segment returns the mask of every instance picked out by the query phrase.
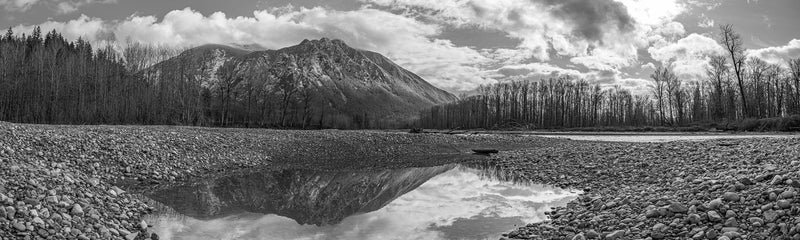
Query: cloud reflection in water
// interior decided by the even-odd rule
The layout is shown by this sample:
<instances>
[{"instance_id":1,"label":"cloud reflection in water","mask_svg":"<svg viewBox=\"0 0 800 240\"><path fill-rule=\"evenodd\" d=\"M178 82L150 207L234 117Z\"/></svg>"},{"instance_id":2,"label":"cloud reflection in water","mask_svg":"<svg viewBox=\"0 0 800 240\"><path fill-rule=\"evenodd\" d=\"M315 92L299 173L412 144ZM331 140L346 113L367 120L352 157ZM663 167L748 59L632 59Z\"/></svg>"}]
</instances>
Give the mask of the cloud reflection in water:
<instances>
[{"instance_id":1,"label":"cloud reflection in water","mask_svg":"<svg viewBox=\"0 0 800 240\"><path fill-rule=\"evenodd\" d=\"M211 220L201 220L184 216L166 215L154 216L148 219L162 239L498 239L500 235L526 223L542 221L546 219L544 212L555 206L563 206L576 197L578 193L542 185L514 183L487 176L487 171L459 166L432 178L417 188L397 198L379 210L347 217L337 224L320 226L312 225L300 225L293 219L273 214L244 213Z\"/></svg>"}]
</instances>

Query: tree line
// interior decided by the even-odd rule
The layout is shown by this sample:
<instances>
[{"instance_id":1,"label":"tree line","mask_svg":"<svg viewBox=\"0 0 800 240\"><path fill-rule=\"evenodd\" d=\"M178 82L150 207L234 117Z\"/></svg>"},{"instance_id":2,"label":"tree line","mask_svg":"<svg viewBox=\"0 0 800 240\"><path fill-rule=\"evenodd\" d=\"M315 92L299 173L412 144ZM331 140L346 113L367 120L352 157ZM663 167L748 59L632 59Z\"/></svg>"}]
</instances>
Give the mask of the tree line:
<instances>
[{"instance_id":1,"label":"tree line","mask_svg":"<svg viewBox=\"0 0 800 240\"><path fill-rule=\"evenodd\" d=\"M690 82L678 77L669 63L659 66L651 76L652 84L647 94L635 94L618 86L606 87L569 77L554 77L537 81L513 81L481 86L474 96L464 97L458 101L430 108L421 112L418 127L446 129L459 128L573 128L607 126L684 126L695 123L707 123L732 122L747 119L777 118L800 114L800 58L789 60L788 66L768 63L761 59L746 56L741 37L730 25L720 26L719 43L725 50L725 54L710 57L706 80Z\"/></svg>"},{"instance_id":2,"label":"tree line","mask_svg":"<svg viewBox=\"0 0 800 240\"><path fill-rule=\"evenodd\" d=\"M183 49L137 43L118 44L111 42L99 48L84 40L69 41L54 30L43 35L38 26L31 34L16 36L10 28L0 39L0 120L13 122L59 124L148 124L304 128L359 128L380 127L364 113L352 114L331 107L331 103L318 96L318 90L312 88L307 79L289 74L278 74L273 81L242 78L241 72L248 70L236 64L224 64L217 73L212 73L210 63L194 62L201 58L176 58L181 54L194 54Z\"/></svg>"}]
</instances>

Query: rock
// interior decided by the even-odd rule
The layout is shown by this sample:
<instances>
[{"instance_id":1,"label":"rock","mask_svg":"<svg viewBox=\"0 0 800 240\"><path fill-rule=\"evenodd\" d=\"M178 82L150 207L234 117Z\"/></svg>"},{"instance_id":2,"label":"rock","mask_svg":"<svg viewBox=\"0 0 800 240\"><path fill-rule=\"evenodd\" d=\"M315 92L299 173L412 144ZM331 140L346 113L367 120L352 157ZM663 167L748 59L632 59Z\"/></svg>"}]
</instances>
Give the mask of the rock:
<instances>
[{"instance_id":1,"label":"rock","mask_svg":"<svg viewBox=\"0 0 800 240\"><path fill-rule=\"evenodd\" d=\"M720 208L723 204L721 197L716 199L712 200L708 203L708 207L711 209L716 209Z\"/></svg>"},{"instance_id":2,"label":"rock","mask_svg":"<svg viewBox=\"0 0 800 240\"><path fill-rule=\"evenodd\" d=\"M720 236L720 237L716 239L718 240L730 240L730 238L726 236Z\"/></svg>"},{"instance_id":3,"label":"rock","mask_svg":"<svg viewBox=\"0 0 800 240\"><path fill-rule=\"evenodd\" d=\"M756 184L753 181L748 178L741 178L740 177L739 182L745 185L751 185Z\"/></svg>"},{"instance_id":4,"label":"rock","mask_svg":"<svg viewBox=\"0 0 800 240\"><path fill-rule=\"evenodd\" d=\"M748 220L752 226L757 226L755 227L764 226L764 220L758 217L749 217Z\"/></svg>"},{"instance_id":5,"label":"rock","mask_svg":"<svg viewBox=\"0 0 800 240\"><path fill-rule=\"evenodd\" d=\"M691 223L696 224L701 222L701 217L697 214L690 214L687 216L687 220Z\"/></svg>"},{"instance_id":6,"label":"rock","mask_svg":"<svg viewBox=\"0 0 800 240\"><path fill-rule=\"evenodd\" d=\"M792 199L796 196L796 192L792 190L786 190L779 195L779 199Z\"/></svg>"},{"instance_id":7,"label":"rock","mask_svg":"<svg viewBox=\"0 0 800 240\"><path fill-rule=\"evenodd\" d=\"M45 225L45 222L40 218L38 217L34 217L36 218L33 218L32 222L35 224L41 225Z\"/></svg>"},{"instance_id":8,"label":"rock","mask_svg":"<svg viewBox=\"0 0 800 240\"><path fill-rule=\"evenodd\" d=\"M114 186L110 189L113 191L118 195L120 195L125 193L127 192L123 190L116 186Z\"/></svg>"},{"instance_id":9,"label":"rock","mask_svg":"<svg viewBox=\"0 0 800 240\"><path fill-rule=\"evenodd\" d=\"M737 217L737 215L735 211L731 210L727 210L725 216L725 218L733 218Z\"/></svg>"},{"instance_id":10,"label":"rock","mask_svg":"<svg viewBox=\"0 0 800 240\"><path fill-rule=\"evenodd\" d=\"M738 221L737 222L736 218L731 217L726 220L724 224L725 227L731 227L735 228L739 226Z\"/></svg>"},{"instance_id":11,"label":"rock","mask_svg":"<svg viewBox=\"0 0 800 240\"><path fill-rule=\"evenodd\" d=\"M139 232L134 232L136 233L133 233L125 235L125 239L128 240L135 240L136 238L139 234Z\"/></svg>"},{"instance_id":12,"label":"rock","mask_svg":"<svg viewBox=\"0 0 800 240\"><path fill-rule=\"evenodd\" d=\"M78 203L74 204L72 210L71 209L71 214L77 216L82 216L84 213L83 209Z\"/></svg>"},{"instance_id":13,"label":"rock","mask_svg":"<svg viewBox=\"0 0 800 240\"><path fill-rule=\"evenodd\" d=\"M726 192L722 195L722 199L723 199L730 202L734 202L739 201L740 198L738 193L732 192Z\"/></svg>"},{"instance_id":14,"label":"rock","mask_svg":"<svg viewBox=\"0 0 800 240\"><path fill-rule=\"evenodd\" d=\"M600 237L600 234L593 230L589 230L584 233L586 238L591 239L596 239Z\"/></svg>"},{"instance_id":15,"label":"rock","mask_svg":"<svg viewBox=\"0 0 800 240\"><path fill-rule=\"evenodd\" d=\"M776 175L772 178L771 185L777 185L783 183L783 177L780 175Z\"/></svg>"},{"instance_id":16,"label":"rock","mask_svg":"<svg viewBox=\"0 0 800 240\"><path fill-rule=\"evenodd\" d=\"M653 231L658 232L662 232L666 231L669 227L667 225L660 223L656 223L652 228Z\"/></svg>"},{"instance_id":17,"label":"rock","mask_svg":"<svg viewBox=\"0 0 800 240\"><path fill-rule=\"evenodd\" d=\"M648 218L658 218L660 215L659 211L657 209L653 208L646 210L645 216Z\"/></svg>"},{"instance_id":18,"label":"rock","mask_svg":"<svg viewBox=\"0 0 800 240\"><path fill-rule=\"evenodd\" d=\"M778 215L776 211L772 210L768 210L763 213L764 219L767 223L770 223L775 221L778 217Z\"/></svg>"},{"instance_id":19,"label":"rock","mask_svg":"<svg viewBox=\"0 0 800 240\"><path fill-rule=\"evenodd\" d=\"M16 229L18 231L26 231L27 229L27 228L24 223L17 221L18 222L14 222L13 225L14 229Z\"/></svg>"},{"instance_id":20,"label":"rock","mask_svg":"<svg viewBox=\"0 0 800 240\"><path fill-rule=\"evenodd\" d=\"M574 240L586 240L586 238L583 233L580 233L576 235L571 239Z\"/></svg>"},{"instance_id":21,"label":"rock","mask_svg":"<svg viewBox=\"0 0 800 240\"><path fill-rule=\"evenodd\" d=\"M148 224L143 220L139 223L139 227L144 230L146 230L148 228Z\"/></svg>"},{"instance_id":22,"label":"rock","mask_svg":"<svg viewBox=\"0 0 800 240\"><path fill-rule=\"evenodd\" d=\"M713 211L708 211L707 214L710 221L715 222L721 222L722 220L722 216L721 218L720 214L715 211L711 210Z\"/></svg>"},{"instance_id":23,"label":"rock","mask_svg":"<svg viewBox=\"0 0 800 240\"><path fill-rule=\"evenodd\" d=\"M787 209L791 208L791 202L790 200L782 199L784 200L780 200L777 202L777 206L781 209Z\"/></svg>"},{"instance_id":24,"label":"rock","mask_svg":"<svg viewBox=\"0 0 800 240\"><path fill-rule=\"evenodd\" d=\"M100 184L100 180L96 178L91 178L86 181L92 186L96 186Z\"/></svg>"},{"instance_id":25,"label":"rock","mask_svg":"<svg viewBox=\"0 0 800 240\"><path fill-rule=\"evenodd\" d=\"M53 204L58 203L58 197L56 196L48 196L46 197L45 198L45 202Z\"/></svg>"},{"instance_id":26,"label":"rock","mask_svg":"<svg viewBox=\"0 0 800 240\"><path fill-rule=\"evenodd\" d=\"M608 240L612 240L621 239L625 236L625 231L623 230L618 230L606 235L604 239Z\"/></svg>"},{"instance_id":27,"label":"rock","mask_svg":"<svg viewBox=\"0 0 800 240\"><path fill-rule=\"evenodd\" d=\"M719 234L718 234L717 230L713 229L708 229L710 230L706 231L706 235L705 233L707 239L715 239L717 238Z\"/></svg>"},{"instance_id":28,"label":"rock","mask_svg":"<svg viewBox=\"0 0 800 240\"><path fill-rule=\"evenodd\" d=\"M681 203L677 202L673 202L669 204L668 210L674 213L684 213L688 212L688 207L685 205Z\"/></svg>"}]
</instances>

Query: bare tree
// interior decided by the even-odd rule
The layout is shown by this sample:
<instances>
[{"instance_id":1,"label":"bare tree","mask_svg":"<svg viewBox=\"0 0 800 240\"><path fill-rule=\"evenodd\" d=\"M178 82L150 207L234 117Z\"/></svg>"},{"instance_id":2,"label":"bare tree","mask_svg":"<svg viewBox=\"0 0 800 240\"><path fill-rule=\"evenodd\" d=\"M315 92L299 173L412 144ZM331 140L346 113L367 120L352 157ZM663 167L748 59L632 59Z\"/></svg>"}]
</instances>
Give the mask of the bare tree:
<instances>
[{"instance_id":1,"label":"bare tree","mask_svg":"<svg viewBox=\"0 0 800 240\"><path fill-rule=\"evenodd\" d=\"M723 46L726 50L731 60L731 64L733 67L735 77L736 77L739 89L739 93L741 98L743 113L744 117L749 117L750 115L747 103L747 95L745 94L744 75L744 68L746 57L744 53L745 49L744 49L742 40L740 35L733 30L733 26L731 24L727 24L720 27L721 34L720 41Z\"/></svg>"}]
</instances>

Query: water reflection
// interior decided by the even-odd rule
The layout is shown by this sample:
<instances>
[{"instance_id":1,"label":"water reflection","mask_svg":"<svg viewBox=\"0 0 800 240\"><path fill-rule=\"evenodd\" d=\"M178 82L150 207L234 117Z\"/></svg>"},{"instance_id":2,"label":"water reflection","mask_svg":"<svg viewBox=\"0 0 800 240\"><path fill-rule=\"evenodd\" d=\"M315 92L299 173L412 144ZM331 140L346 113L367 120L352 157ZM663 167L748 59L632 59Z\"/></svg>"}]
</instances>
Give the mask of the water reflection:
<instances>
[{"instance_id":1,"label":"water reflection","mask_svg":"<svg viewBox=\"0 0 800 240\"><path fill-rule=\"evenodd\" d=\"M477 166L448 165L439 167L398 169L372 172L320 172L296 170L238 175L153 192L150 197L174 209L177 213L169 213L151 217L148 221L154 224L157 233L165 239L497 239L504 233L526 223L541 221L546 218L543 213L552 207L564 205L575 197L577 193L542 185L515 183L510 177L495 169Z\"/></svg>"}]
</instances>

